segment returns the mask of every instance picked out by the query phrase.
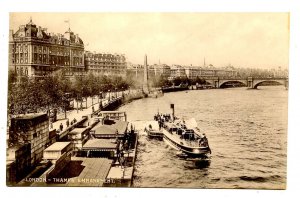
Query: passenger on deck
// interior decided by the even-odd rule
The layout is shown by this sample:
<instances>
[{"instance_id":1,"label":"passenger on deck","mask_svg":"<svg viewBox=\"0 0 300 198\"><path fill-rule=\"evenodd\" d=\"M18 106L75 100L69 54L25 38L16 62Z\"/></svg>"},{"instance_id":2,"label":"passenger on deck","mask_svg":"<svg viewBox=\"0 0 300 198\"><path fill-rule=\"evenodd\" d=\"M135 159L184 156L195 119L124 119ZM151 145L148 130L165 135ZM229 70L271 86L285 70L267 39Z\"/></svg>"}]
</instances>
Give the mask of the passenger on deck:
<instances>
[{"instance_id":1,"label":"passenger on deck","mask_svg":"<svg viewBox=\"0 0 300 198\"><path fill-rule=\"evenodd\" d=\"M128 130L125 130L123 140L123 144L128 138L129 140L129 137L127 131Z\"/></svg>"},{"instance_id":2,"label":"passenger on deck","mask_svg":"<svg viewBox=\"0 0 300 198\"><path fill-rule=\"evenodd\" d=\"M204 146L208 146L208 139L206 137L204 133L203 134L203 142Z\"/></svg>"},{"instance_id":3,"label":"passenger on deck","mask_svg":"<svg viewBox=\"0 0 300 198\"><path fill-rule=\"evenodd\" d=\"M199 142L199 146L207 147L208 145L208 141L204 133L203 132L203 137L200 138Z\"/></svg>"},{"instance_id":4,"label":"passenger on deck","mask_svg":"<svg viewBox=\"0 0 300 198\"><path fill-rule=\"evenodd\" d=\"M61 122L60 127L60 131L63 131L63 124Z\"/></svg>"},{"instance_id":5,"label":"passenger on deck","mask_svg":"<svg viewBox=\"0 0 300 198\"><path fill-rule=\"evenodd\" d=\"M133 129L133 125L131 123L131 132L132 134L134 130Z\"/></svg>"}]
</instances>

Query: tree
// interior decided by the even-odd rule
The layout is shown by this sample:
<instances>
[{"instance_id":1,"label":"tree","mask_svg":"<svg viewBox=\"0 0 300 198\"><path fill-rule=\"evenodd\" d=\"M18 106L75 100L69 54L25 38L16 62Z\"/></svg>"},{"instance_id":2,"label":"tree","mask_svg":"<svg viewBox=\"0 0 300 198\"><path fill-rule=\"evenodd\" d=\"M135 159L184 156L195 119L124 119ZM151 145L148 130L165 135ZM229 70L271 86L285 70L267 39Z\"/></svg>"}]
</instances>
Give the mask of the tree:
<instances>
[{"instance_id":1,"label":"tree","mask_svg":"<svg viewBox=\"0 0 300 198\"><path fill-rule=\"evenodd\" d=\"M86 77L86 82L88 90L88 94L87 92L86 94L92 97L92 106L93 104L93 98L94 96L99 94L99 87L100 87L98 83L98 78L96 78L92 72L89 72Z\"/></svg>"}]
</instances>

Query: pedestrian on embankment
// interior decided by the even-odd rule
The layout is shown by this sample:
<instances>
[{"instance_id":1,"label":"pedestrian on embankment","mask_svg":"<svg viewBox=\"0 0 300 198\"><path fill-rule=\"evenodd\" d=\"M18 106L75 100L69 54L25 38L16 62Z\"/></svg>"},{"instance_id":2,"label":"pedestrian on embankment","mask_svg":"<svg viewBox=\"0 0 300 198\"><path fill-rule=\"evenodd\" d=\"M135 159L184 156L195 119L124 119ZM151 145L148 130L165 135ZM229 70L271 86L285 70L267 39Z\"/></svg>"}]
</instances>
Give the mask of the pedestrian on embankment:
<instances>
[{"instance_id":1,"label":"pedestrian on embankment","mask_svg":"<svg viewBox=\"0 0 300 198\"><path fill-rule=\"evenodd\" d=\"M60 127L60 131L63 131L63 124L61 122Z\"/></svg>"}]
</instances>

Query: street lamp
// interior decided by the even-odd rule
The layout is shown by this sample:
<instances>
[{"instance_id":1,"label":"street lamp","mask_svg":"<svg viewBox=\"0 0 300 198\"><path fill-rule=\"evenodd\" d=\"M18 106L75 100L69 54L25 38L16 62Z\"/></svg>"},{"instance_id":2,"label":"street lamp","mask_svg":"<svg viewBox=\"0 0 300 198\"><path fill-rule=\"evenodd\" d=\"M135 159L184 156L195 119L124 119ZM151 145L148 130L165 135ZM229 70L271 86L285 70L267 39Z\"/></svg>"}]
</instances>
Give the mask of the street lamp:
<instances>
[{"instance_id":1,"label":"street lamp","mask_svg":"<svg viewBox=\"0 0 300 198\"><path fill-rule=\"evenodd\" d=\"M66 104L67 102L66 93L65 93L62 98L64 105L64 106L65 120L67 118L66 113Z\"/></svg>"},{"instance_id":2,"label":"street lamp","mask_svg":"<svg viewBox=\"0 0 300 198\"><path fill-rule=\"evenodd\" d=\"M108 90L109 95L108 99L108 103L110 100L110 90Z\"/></svg>"},{"instance_id":3,"label":"street lamp","mask_svg":"<svg viewBox=\"0 0 300 198\"><path fill-rule=\"evenodd\" d=\"M100 99L99 106L99 110L103 109L102 108L102 92L99 92L99 95L98 99Z\"/></svg>"}]
</instances>

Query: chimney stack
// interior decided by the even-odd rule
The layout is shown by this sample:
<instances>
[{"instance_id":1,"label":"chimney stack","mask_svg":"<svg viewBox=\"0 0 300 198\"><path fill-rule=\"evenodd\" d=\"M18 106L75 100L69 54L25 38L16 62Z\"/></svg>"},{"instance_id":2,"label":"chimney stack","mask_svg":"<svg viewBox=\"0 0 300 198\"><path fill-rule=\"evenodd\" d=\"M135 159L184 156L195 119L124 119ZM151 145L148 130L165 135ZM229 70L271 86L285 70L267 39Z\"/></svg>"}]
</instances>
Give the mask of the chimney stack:
<instances>
[{"instance_id":1,"label":"chimney stack","mask_svg":"<svg viewBox=\"0 0 300 198\"><path fill-rule=\"evenodd\" d=\"M14 34L13 30L10 29L9 32L9 41L13 41L13 34Z\"/></svg>"}]
</instances>

